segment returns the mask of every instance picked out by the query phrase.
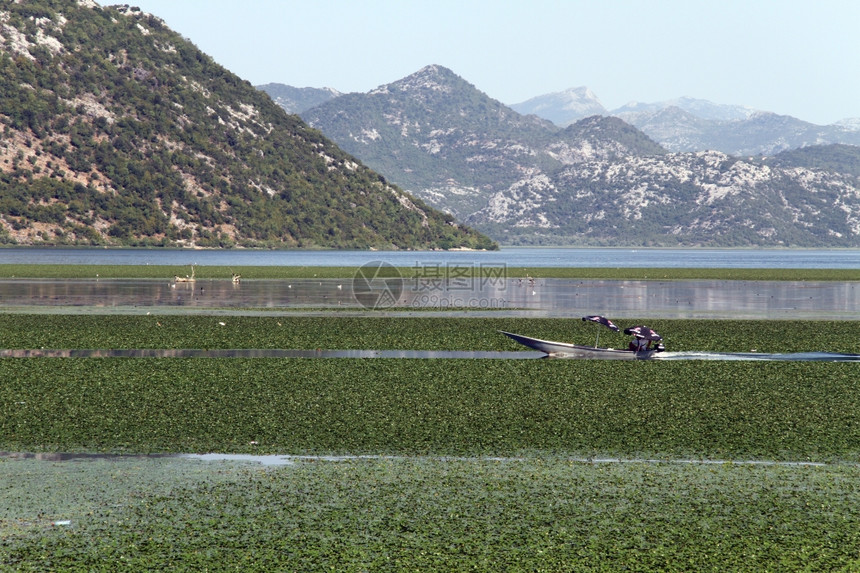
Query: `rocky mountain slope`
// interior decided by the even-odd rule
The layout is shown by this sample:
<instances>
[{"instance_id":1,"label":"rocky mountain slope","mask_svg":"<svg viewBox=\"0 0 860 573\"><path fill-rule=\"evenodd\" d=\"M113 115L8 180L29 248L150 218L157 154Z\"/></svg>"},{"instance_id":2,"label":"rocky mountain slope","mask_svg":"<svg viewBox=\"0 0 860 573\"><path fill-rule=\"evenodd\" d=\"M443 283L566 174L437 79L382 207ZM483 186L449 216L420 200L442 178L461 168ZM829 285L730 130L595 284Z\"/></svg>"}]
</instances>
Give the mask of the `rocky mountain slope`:
<instances>
[{"instance_id":1,"label":"rocky mountain slope","mask_svg":"<svg viewBox=\"0 0 860 573\"><path fill-rule=\"evenodd\" d=\"M0 3L0 242L8 244L64 244L390 248L493 247L492 242L395 187L298 118L284 113L270 98L213 61L160 20L129 6L102 7L91 0L31 0Z\"/></svg>"},{"instance_id":2,"label":"rocky mountain slope","mask_svg":"<svg viewBox=\"0 0 860 573\"><path fill-rule=\"evenodd\" d=\"M576 243L597 245L741 247L745 246L840 247L860 247L860 192L856 175L806 167L806 161L772 162L742 160L716 151L649 156L626 156L611 162L590 160L568 166L549 177L533 177L489 198L488 205L466 219L505 243L530 244Z\"/></svg>"},{"instance_id":3,"label":"rocky mountain slope","mask_svg":"<svg viewBox=\"0 0 860 573\"><path fill-rule=\"evenodd\" d=\"M806 164L812 156L799 158L792 164L734 157L721 152L669 153L632 125L613 117L589 117L563 129L534 116L523 116L481 92L449 70L430 65L411 76L369 92L338 97L303 113L303 117L349 152L427 202L456 214L459 218L507 244L686 245L721 246L860 246L860 197L856 172L829 163Z\"/></svg>"},{"instance_id":4,"label":"rocky mountain slope","mask_svg":"<svg viewBox=\"0 0 860 573\"><path fill-rule=\"evenodd\" d=\"M302 114L303 118L371 167L403 187L413 191L430 204L444 209L459 217L465 217L485 206L487 197L520 181L524 175L556 170L580 153L604 157L629 153L661 153L661 149L638 131L618 120L607 118L595 120L606 131L618 135L611 142L579 128L559 129L550 122L531 116L523 116L484 94L448 69L440 66L428 66L406 78L364 94L350 94L333 99Z\"/></svg>"}]
</instances>

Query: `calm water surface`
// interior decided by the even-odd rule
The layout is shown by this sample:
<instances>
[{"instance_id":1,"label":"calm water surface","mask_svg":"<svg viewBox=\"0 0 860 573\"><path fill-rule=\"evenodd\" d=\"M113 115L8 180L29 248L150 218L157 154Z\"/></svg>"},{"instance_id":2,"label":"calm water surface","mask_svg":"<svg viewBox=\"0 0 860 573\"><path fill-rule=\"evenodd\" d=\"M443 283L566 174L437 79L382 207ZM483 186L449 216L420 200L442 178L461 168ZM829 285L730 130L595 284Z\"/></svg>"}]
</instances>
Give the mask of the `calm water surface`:
<instances>
[{"instance_id":1,"label":"calm water surface","mask_svg":"<svg viewBox=\"0 0 860 573\"><path fill-rule=\"evenodd\" d=\"M587 314L602 314L614 317L860 319L860 282L674 281L632 281L541 279L535 282L507 278L504 268L575 267L765 268L837 268L860 269L860 250L579 249L571 248L507 248L497 252L427 252L203 250L14 248L0 250L0 263L73 264L259 266L355 266L382 261L395 266L428 268L449 265L475 270L485 266L502 270L491 278L483 281L479 272L442 282L429 278L409 279L384 283L381 288L391 289L392 300L374 310L404 314L429 310L470 315L578 317ZM243 314L320 310L363 311L368 307L367 293L351 279L244 280L236 285L228 280L199 280L193 283L177 283L166 277L162 280L94 279L86 280L39 280L0 278L0 309L10 312L171 313L205 312Z\"/></svg>"},{"instance_id":2,"label":"calm water surface","mask_svg":"<svg viewBox=\"0 0 860 573\"><path fill-rule=\"evenodd\" d=\"M519 279L496 278L490 281L439 282L413 279L385 283L397 297L395 302L373 309L378 312L401 314L426 314L427 310L456 315L491 316L580 317L590 313L614 317L812 319L860 320L860 282L817 281L719 281L707 280L673 281L543 279L532 282ZM194 283L176 283L169 280L121 279L60 280L28 279L0 279L0 309L9 312L94 313L161 313L282 314L291 312L367 312L367 301L356 295L353 281L335 279L249 280L234 284L229 280L199 280Z\"/></svg>"},{"instance_id":3,"label":"calm water surface","mask_svg":"<svg viewBox=\"0 0 860 573\"><path fill-rule=\"evenodd\" d=\"M505 265L517 268L564 267L601 267L726 268L835 268L860 269L860 249L844 250L648 249L521 248L516 247L493 252L449 251L274 251L250 250L108 249L20 248L0 249L0 264L18 263L37 264L156 265L267 266L344 266L357 267L373 261L383 261L398 267L424 266L434 264L449 265Z\"/></svg>"}]
</instances>

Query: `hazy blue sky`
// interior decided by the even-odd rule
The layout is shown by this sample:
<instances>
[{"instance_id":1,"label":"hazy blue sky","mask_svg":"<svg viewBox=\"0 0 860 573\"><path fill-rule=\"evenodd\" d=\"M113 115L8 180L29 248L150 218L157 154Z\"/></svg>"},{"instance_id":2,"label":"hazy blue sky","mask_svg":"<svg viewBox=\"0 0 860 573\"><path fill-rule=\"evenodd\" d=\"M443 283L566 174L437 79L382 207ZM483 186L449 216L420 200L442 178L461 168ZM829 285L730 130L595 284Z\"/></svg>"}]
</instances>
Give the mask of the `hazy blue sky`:
<instances>
[{"instance_id":1,"label":"hazy blue sky","mask_svg":"<svg viewBox=\"0 0 860 573\"><path fill-rule=\"evenodd\" d=\"M402 78L429 64L444 65L491 97L508 104L577 86L589 86L608 110L632 101L651 102L687 96L724 104L738 104L792 116L821 125L860 115L860 2L853 0L592 0L139 0L130 3L159 17L224 66L255 85L274 82L300 87L331 87L343 92L364 92Z\"/></svg>"}]
</instances>

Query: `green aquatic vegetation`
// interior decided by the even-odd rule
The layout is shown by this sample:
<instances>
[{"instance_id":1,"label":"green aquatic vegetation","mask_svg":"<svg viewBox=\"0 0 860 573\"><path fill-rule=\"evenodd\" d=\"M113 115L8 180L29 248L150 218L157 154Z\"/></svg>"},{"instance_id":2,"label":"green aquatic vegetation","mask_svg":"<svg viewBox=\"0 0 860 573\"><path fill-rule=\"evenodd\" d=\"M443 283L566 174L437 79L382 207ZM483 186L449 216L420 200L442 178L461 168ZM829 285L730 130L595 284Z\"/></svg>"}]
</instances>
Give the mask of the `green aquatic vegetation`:
<instances>
[{"instance_id":1,"label":"green aquatic vegetation","mask_svg":"<svg viewBox=\"0 0 860 573\"><path fill-rule=\"evenodd\" d=\"M275 470L248 468L243 474L230 469L225 480L180 481L172 490L134 496L115 509L96 506L88 515L72 515L74 527L44 530L35 535L6 539L0 546L0 564L22 570L98 569L117 563L132 570L393 570L499 571L522 570L576 571L803 570L852 570L858 566L860 505L854 466L791 467L720 464L583 463L555 457L526 458L502 460L417 458L303 462Z\"/></svg>"},{"instance_id":2,"label":"green aquatic vegetation","mask_svg":"<svg viewBox=\"0 0 860 573\"><path fill-rule=\"evenodd\" d=\"M598 331L595 325L585 324L578 319L437 317L335 316L314 317L293 315L280 317L140 315L74 315L0 314L0 348L40 348L59 349L82 348L131 349L152 348L197 348L201 349L232 348L480 350L527 350L496 331L504 330L541 338L593 345ZM668 349L677 351L774 352L823 351L860 354L856 321L802 321L627 319L618 324L629 325L645 322L663 335ZM612 347L626 347L628 336L600 330L600 344Z\"/></svg>"},{"instance_id":3,"label":"green aquatic vegetation","mask_svg":"<svg viewBox=\"0 0 860 573\"><path fill-rule=\"evenodd\" d=\"M735 459L826 460L857 460L860 455L860 426L855 422L860 406L860 378L853 363L653 362L353 359L110 359L6 359L0 363L0 451L184 452L451 455L514 455L524 452L553 452L601 455Z\"/></svg>"},{"instance_id":4,"label":"green aquatic vegetation","mask_svg":"<svg viewBox=\"0 0 860 573\"><path fill-rule=\"evenodd\" d=\"M181 452L368 454L374 458L302 462L279 470L172 460L51 464L0 460L0 570L97 570L124 565L131 570L636 570L853 570L860 567L857 463L860 458L860 386L856 363L668 362L625 363L545 360L249 359L36 359L0 359L0 451ZM0 348L320 348L478 350L526 350L495 331L503 330L591 345L596 330L576 319L389 317L368 313L362 316L123 316L0 314ZM859 353L855 321L643 320L616 321L648 324L665 336L669 350L790 352L812 350ZM834 462L823 467L748 465L748 459ZM584 463L602 457L661 459L668 463ZM601 332L601 345L622 346L627 337ZM734 460L738 463L686 464L678 459ZM167 276L188 274L189 269L156 269ZM71 526L51 526L55 520L70 520Z\"/></svg>"},{"instance_id":5,"label":"green aquatic vegetation","mask_svg":"<svg viewBox=\"0 0 860 573\"><path fill-rule=\"evenodd\" d=\"M62 461L57 454L36 454L37 459L0 458L0 500L0 540L11 536L24 537L30 534L42 534L57 522L69 521L71 527L76 527L95 514L110 515L118 512L146 496L167 495L180 486L238 478L237 474L247 466L220 464L217 470L203 464L190 464L185 460L170 456L126 456Z\"/></svg>"},{"instance_id":6,"label":"green aquatic vegetation","mask_svg":"<svg viewBox=\"0 0 860 573\"><path fill-rule=\"evenodd\" d=\"M0 568L19 570L96 570L124 563L129 569L302 570L326 568L346 570L852 570L859 566L857 467L860 456L860 379L852 363L674 362L616 362L550 360L212 359L33 358L0 360L0 451L203 452L302 454L367 454L375 457L334 462L310 461L276 470L215 464L197 474L174 465L177 460L111 465L90 472L86 462L35 468L32 462L0 461ZM26 348L400 348L463 350L521 350L496 329L590 344L595 331L577 319L329 317L287 317L0 315L0 346ZM673 350L762 351L826 350L857 353L856 322L630 320L647 323L662 333ZM583 463L572 458L735 459L739 464ZM748 459L837 462L824 467L747 465ZM804 333L800 348L785 348L787 327ZM609 345L626 338L600 335ZM51 526L54 520L70 520L71 526Z\"/></svg>"}]
</instances>

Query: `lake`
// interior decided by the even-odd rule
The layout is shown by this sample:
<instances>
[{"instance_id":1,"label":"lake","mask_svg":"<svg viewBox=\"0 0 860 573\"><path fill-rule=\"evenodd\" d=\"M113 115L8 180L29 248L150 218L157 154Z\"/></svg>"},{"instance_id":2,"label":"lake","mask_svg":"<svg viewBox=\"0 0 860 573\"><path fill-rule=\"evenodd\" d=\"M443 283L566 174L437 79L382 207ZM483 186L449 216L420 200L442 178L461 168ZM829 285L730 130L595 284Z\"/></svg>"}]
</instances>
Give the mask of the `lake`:
<instances>
[{"instance_id":1,"label":"lake","mask_svg":"<svg viewBox=\"0 0 860 573\"><path fill-rule=\"evenodd\" d=\"M263 250L102 249L94 248L16 248L0 249L0 264L152 265L253 266L337 266L358 267L374 261L382 261L397 267L440 265L505 265L515 268L579 267L640 268L827 268L860 269L860 249L817 250L773 249L641 249L619 248L537 248L511 247L489 252L461 251L349 251Z\"/></svg>"},{"instance_id":2,"label":"lake","mask_svg":"<svg viewBox=\"0 0 860 573\"><path fill-rule=\"evenodd\" d=\"M357 267L380 261L399 267L461 266L473 272L441 282L432 278L375 280L358 276L336 280L299 279L285 280L199 280L195 283L177 283L170 280L70 280L0 279L0 306L7 312L140 313L195 313L241 314L328 311L361 311L368 308L399 314L422 313L429 309L448 314L573 317L596 313L616 317L817 319L860 320L860 286L857 282L683 281L541 279L535 283L508 277L503 268L580 267L753 268L837 268L860 269L860 250L583 249L579 248L507 248L497 252L357 251L298 251L18 248L0 250L0 263L108 265L313 266ZM496 267L499 273L482 278L479 267Z\"/></svg>"},{"instance_id":3,"label":"lake","mask_svg":"<svg viewBox=\"0 0 860 573\"><path fill-rule=\"evenodd\" d=\"M176 283L169 279L66 279L0 279L0 308L6 312L141 314L145 313L277 314L336 311L341 313L375 311L401 315L426 315L427 309L449 315L489 316L580 317L591 313L616 317L808 319L860 320L860 283L849 281L697 281L541 279L533 282L503 276L441 282L425 279L387 279L368 282L355 278L339 279L243 280L240 284L225 280L199 280L194 283Z\"/></svg>"}]
</instances>

